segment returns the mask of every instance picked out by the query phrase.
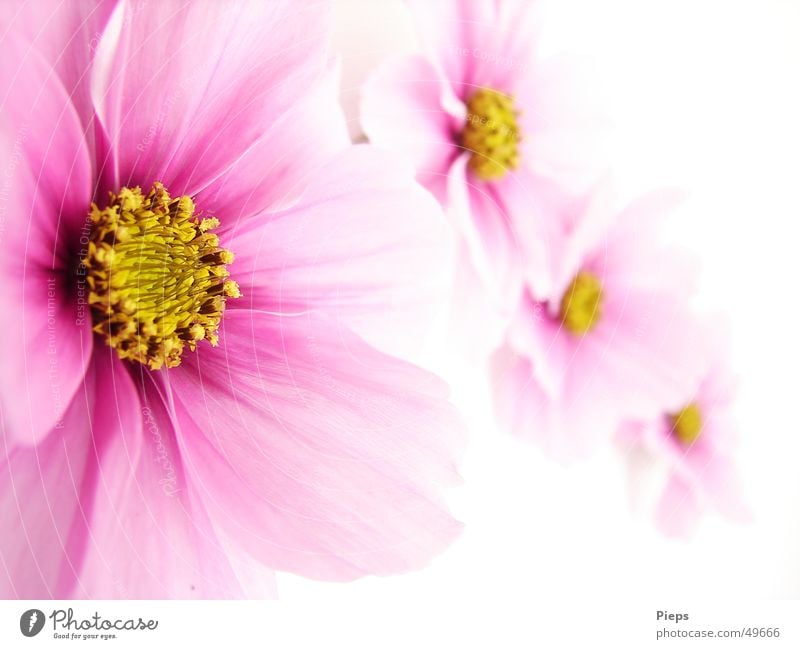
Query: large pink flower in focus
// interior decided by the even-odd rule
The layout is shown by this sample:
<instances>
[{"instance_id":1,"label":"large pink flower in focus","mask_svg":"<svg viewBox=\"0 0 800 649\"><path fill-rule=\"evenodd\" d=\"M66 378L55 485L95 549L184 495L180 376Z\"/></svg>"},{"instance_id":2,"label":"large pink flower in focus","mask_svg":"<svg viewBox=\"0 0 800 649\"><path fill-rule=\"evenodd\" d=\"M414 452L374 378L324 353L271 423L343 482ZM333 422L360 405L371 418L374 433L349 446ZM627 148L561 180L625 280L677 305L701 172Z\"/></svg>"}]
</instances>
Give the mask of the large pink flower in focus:
<instances>
[{"instance_id":1,"label":"large pink flower in focus","mask_svg":"<svg viewBox=\"0 0 800 649\"><path fill-rule=\"evenodd\" d=\"M735 459L737 443L737 425L732 411L737 386L723 355L720 335L717 330L708 342L712 349L710 365L699 384L688 384L683 403L679 408L668 410L649 420L625 422L621 427L618 438L623 451L636 456L641 449L667 472L654 508L655 524L665 535L686 538L694 532L703 514L710 509L735 522L743 523L750 519L750 511L745 503Z\"/></svg>"},{"instance_id":2,"label":"large pink flower in focus","mask_svg":"<svg viewBox=\"0 0 800 649\"><path fill-rule=\"evenodd\" d=\"M371 143L404 154L416 166L418 179L436 195L454 221L463 245L460 277L465 283L466 302L487 301L491 309L507 315L519 298L524 272L532 272L549 257L551 207L546 199L551 187L586 189L602 164L599 137L603 129L584 60L571 55L549 57L540 52L540 3L527 0L412 0L408 1L425 53L387 60L372 73L362 90L361 123Z\"/></svg>"},{"instance_id":3,"label":"large pink flower in focus","mask_svg":"<svg viewBox=\"0 0 800 649\"><path fill-rule=\"evenodd\" d=\"M454 464L461 442L460 422L446 401L446 388L434 377L365 343L385 338L399 311L425 301L415 289L435 272L441 214L434 200L413 182L411 172L370 147L349 147L326 54L329 6L313 2L206 3L19 3L0 18L0 105L1 219L0 301L7 318L0 344L1 492L5 532L0 538L0 596L21 598L230 597L272 594L272 569L337 580L416 569L449 544L460 528L443 505L440 487L456 480Z\"/></svg>"},{"instance_id":4,"label":"large pink flower in focus","mask_svg":"<svg viewBox=\"0 0 800 649\"><path fill-rule=\"evenodd\" d=\"M558 260L537 286L530 282L508 329L504 345L494 353L492 362L496 409L503 425L521 438L533 439L556 458L564 461L588 454L602 442L611 440L620 423L626 419L655 417L658 413L681 407L686 386L698 381L705 357L688 305L693 283L693 263L677 248L659 244L657 224L681 196L671 189L649 193L620 212L612 206L611 193L601 187L582 200L564 202L554 214L561 226Z\"/></svg>"}]
</instances>

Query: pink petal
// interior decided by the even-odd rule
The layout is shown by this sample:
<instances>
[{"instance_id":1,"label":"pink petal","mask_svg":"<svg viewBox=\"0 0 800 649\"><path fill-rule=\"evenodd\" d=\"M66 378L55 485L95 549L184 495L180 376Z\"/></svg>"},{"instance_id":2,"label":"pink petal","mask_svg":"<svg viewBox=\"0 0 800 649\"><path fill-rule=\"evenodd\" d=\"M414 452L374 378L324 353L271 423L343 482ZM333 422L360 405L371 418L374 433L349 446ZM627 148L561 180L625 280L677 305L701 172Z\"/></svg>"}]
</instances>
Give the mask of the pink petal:
<instances>
[{"instance_id":1,"label":"pink petal","mask_svg":"<svg viewBox=\"0 0 800 649\"><path fill-rule=\"evenodd\" d=\"M419 568L453 541L460 528L442 505L440 487L456 480L454 463L462 442L462 425L445 399L446 389L434 376L374 351L335 322L312 314L283 318L257 312L233 311L226 314L219 350L201 349L169 376L181 425L180 442L190 480L201 494L216 525L270 567L316 578L344 581L367 574L386 574Z\"/></svg>"},{"instance_id":2,"label":"pink petal","mask_svg":"<svg viewBox=\"0 0 800 649\"><path fill-rule=\"evenodd\" d=\"M708 360L696 324L685 303L659 291L646 292L632 288L627 294L610 294L604 303L604 317L595 329L581 341L583 350L574 367L572 389L580 385L590 393L597 389L616 396L615 401L623 417L650 419L684 406L688 394L700 381Z\"/></svg>"},{"instance_id":3,"label":"pink petal","mask_svg":"<svg viewBox=\"0 0 800 649\"><path fill-rule=\"evenodd\" d=\"M447 0L436 2L421 0L410 0L409 3L420 35L432 59L440 69L444 77L453 87L457 95L463 99L478 86L486 84L491 80L483 71L484 65L480 56L481 51L493 57L500 54L490 40L495 28L496 13L492 3L481 0Z\"/></svg>"},{"instance_id":4,"label":"pink petal","mask_svg":"<svg viewBox=\"0 0 800 649\"><path fill-rule=\"evenodd\" d=\"M501 194L490 183L476 182L466 168L469 156L466 152L460 156L451 167L448 182L448 213L465 243L477 274L490 290L497 307L508 310L518 299L522 286L522 276L520 250L512 219Z\"/></svg>"},{"instance_id":5,"label":"pink petal","mask_svg":"<svg viewBox=\"0 0 800 649\"><path fill-rule=\"evenodd\" d=\"M75 542L75 531L84 514L82 502L86 483L85 476L89 457L92 452L90 414L94 404L94 372L89 372L84 388L75 397L64 416L63 425L51 431L38 445L0 449L7 457L0 464L0 507L6 532L0 536L0 598L43 599L69 597L80 565L81 545ZM95 422L101 426L109 426L112 422L102 418L104 411L97 415Z\"/></svg>"},{"instance_id":6,"label":"pink petal","mask_svg":"<svg viewBox=\"0 0 800 649\"><path fill-rule=\"evenodd\" d=\"M491 87L513 91L521 81L530 78L538 64L537 60L541 42L542 12L543 3L536 0L503 0L496 4L496 16L493 28L481 35L490 43L491 47L484 46L480 52L476 53L482 60L483 66L482 73L486 78L485 82Z\"/></svg>"},{"instance_id":7,"label":"pink petal","mask_svg":"<svg viewBox=\"0 0 800 649\"><path fill-rule=\"evenodd\" d=\"M92 451L92 494L86 498L88 526L83 528L85 549L74 595L93 599L208 598L242 597L244 593L227 557L226 548L217 536L186 480L172 422L150 374L138 372L135 385L127 368L110 356L99 358L97 416L109 418L115 424L108 428L95 427L93 433L95 441Z\"/></svg>"},{"instance_id":8,"label":"pink petal","mask_svg":"<svg viewBox=\"0 0 800 649\"><path fill-rule=\"evenodd\" d=\"M676 246L656 245L661 235L662 226L668 215L687 199L686 192L677 188L663 188L646 193L629 204L619 215L595 246L601 249L603 271L606 283L630 286L643 291L656 289L678 296L687 296L693 293L698 272L698 261L685 250ZM588 247L589 241L588 236L583 243Z\"/></svg>"},{"instance_id":9,"label":"pink petal","mask_svg":"<svg viewBox=\"0 0 800 649\"><path fill-rule=\"evenodd\" d=\"M116 0L91 0L87 2L40 2L29 0L12 0L5 2L0 19L0 41L5 41L6 34L17 34L41 55L52 67L51 73L60 81L80 117L82 128L90 138L92 134L91 122L95 114L90 99L89 84L90 72L93 56Z\"/></svg>"},{"instance_id":10,"label":"pink petal","mask_svg":"<svg viewBox=\"0 0 800 649\"><path fill-rule=\"evenodd\" d=\"M531 282L538 299L559 303L562 295L579 271L584 269L593 259L607 274L609 240L612 236L619 214L615 184L610 175L606 175L588 191L572 194L557 187L552 193L551 214L555 223L550 228L555 231L554 238L555 244L550 254L551 260L548 286L539 287L539 283ZM619 259L624 263L627 254L635 254L635 246L630 246L631 241L626 241L626 246L618 247ZM643 238L647 244L646 249L649 253L653 247L651 238Z\"/></svg>"},{"instance_id":11,"label":"pink petal","mask_svg":"<svg viewBox=\"0 0 800 649\"><path fill-rule=\"evenodd\" d=\"M559 284L561 278L560 273L566 261L566 236L563 213L573 210L574 197L565 193L561 188L546 178L532 173L526 166L508 174L504 179L488 184L507 216L508 226L517 254L524 260L521 265L526 287L532 294L540 299L547 299ZM478 187L487 184L477 183Z\"/></svg>"},{"instance_id":12,"label":"pink petal","mask_svg":"<svg viewBox=\"0 0 800 649\"><path fill-rule=\"evenodd\" d=\"M692 535L698 524L701 512L701 504L696 493L689 483L678 477L673 476L669 480L662 494L655 511L656 524L665 535L674 537L687 538Z\"/></svg>"},{"instance_id":13,"label":"pink petal","mask_svg":"<svg viewBox=\"0 0 800 649\"><path fill-rule=\"evenodd\" d=\"M195 194L235 164L284 112L291 110L308 87L324 72L329 8L328 3L309 2L301 5L287 0L236 3L174 1L150 3L140 12L134 3L119 4L98 46L92 81L92 95L99 115L117 155L117 186L136 184L148 186L155 180L161 180L174 194Z\"/></svg>"},{"instance_id":14,"label":"pink petal","mask_svg":"<svg viewBox=\"0 0 800 649\"><path fill-rule=\"evenodd\" d=\"M300 98L292 108L269 120L269 128L228 170L196 196L197 208L219 217L224 229L234 229L240 225L239 221L251 215L257 215L266 210L275 211L293 206L322 167L350 144L345 118L339 103L339 89L340 71L338 65L332 65L323 80L312 85L306 96Z\"/></svg>"},{"instance_id":15,"label":"pink petal","mask_svg":"<svg viewBox=\"0 0 800 649\"><path fill-rule=\"evenodd\" d=\"M519 82L534 73L540 42L540 31L542 20L541 3L528 0L505 0L498 2L479 0L445 0L434 2L422 0L410 0L409 4L427 52L462 98L478 87L486 87L512 93Z\"/></svg>"},{"instance_id":16,"label":"pink petal","mask_svg":"<svg viewBox=\"0 0 800 649\"><path fill-rule=\"evenodd\" d=\"M9 62L0 68L0 103L3 109L3 119L0 123L0 155L7 171L6 182L11 190L4 193L4 203L11 199L12 205L5 205L5 218L9 220L3 233L4 243L22 251L30 262L46 268L62 268L71 261L68 257L79 249L78 238L88 212L92 193L91 165L80 121L71 100L57 76L52 73L51 65L38 51L11 33L3 43L3 51ZM15 261L18 267L21 260L16 256Z\"/></svg>"},{"instance_id":17,"label":"pink petal","mask_svg":"<svg viewBox=\"0 0 800 649\"><path fill-rule=\"evenodd\" d=\"M459 134L464 122L465 110L462 104L460 115L448 108L458 99L445 97L452 91L441 78L439 72L422 56L412 56L386 61L374 71L362 88L361 121L366 134L373 144L401 154L414 166L419 180L443 202L446 198L446 178L449 167L462 150L458 142Z\"/></svg>"},{"instance_id":18,"label":"pink petal","mask_svg":"<svg viewBox=\"0 0 800 649\"><path fill-rule=\"evenodd\" d=\"M242 288L243 298L229 302L231 308L254 308L290 314L320 308L347 322L372 342L394 349L411 340L418 340L431 318L445 289L447 226L435 200L413 181L412 171L393 156L370 146L357 146L341 153L311 177L301 203L295 208L246 223L223 243L237 255L231 273Z\"/></svg>"},{"instance_id":19,"label":"pink petal","mask_svg":"<svg viewBox=\"0 0 800 649\"><path fill-rule=\"evenodd\" d=\"M581 346L563 327L560 321L552 317L544 303L534 301L529 295L525 295L510 322L507 333L507 342L511 348L529 360L537 382L544 392L554 398L560 397L564 391L564 387L577 355L581 353Z\"/></svg>"},{"instance_id":20,"label":"pink petal","mask_svg":"<svg viewBox=\"0 0 800 649\"><path fill-rule=\"evenodd\" d=\"M15 253L3 255L0 264L0 308L9 315L0 344L0 353L6 367L0 378L0 412L10 439L34 444L61 420L84 375L92 345L89 319L75 304L80 286L71 274L91 198L90 163L77 114L62 85L38 52L10 34L2 44L10 62L0 67L0 98L3 108L3 119L0 123L0 168L5 169L8 188L0 197L0 216L5 221L1 234L3 247Z\"/></svg>"},{"instance_id":21,"label":"pink petal","mask_svg":"<svg viewBox=\"0 0 800 649\"><path fill-rule=\"evenodd\" d=\"M739 474L736 459L737 448L735 441L737 425L727 405L721 404L713 406L704 399L704 391L701 387L699 400L705 417L703 432L698 442L687 448L676 445L669 431L664 431L672 444L671 453L675 457L674 472L692 485L704 501L725 517L735 522L744 523L751 521L751 513L745 499L743 486Z\"/></svg>"},{"instance_id":22,"label":"pink petal","mask_svg":"<svg viewBox=\"0 0 800 649\"><path fill-rule=\"evenodd\" d=\"M493 354L491 365L495 408L500 425L513 435L536 444L549 456L560 462L566 463L585 458L605 440L602 434L613 426L614 416L599 397L596 404L587 404L579 392L554 399L544 391L529 360L505 346Z\"/></svg>"}]
</instances>

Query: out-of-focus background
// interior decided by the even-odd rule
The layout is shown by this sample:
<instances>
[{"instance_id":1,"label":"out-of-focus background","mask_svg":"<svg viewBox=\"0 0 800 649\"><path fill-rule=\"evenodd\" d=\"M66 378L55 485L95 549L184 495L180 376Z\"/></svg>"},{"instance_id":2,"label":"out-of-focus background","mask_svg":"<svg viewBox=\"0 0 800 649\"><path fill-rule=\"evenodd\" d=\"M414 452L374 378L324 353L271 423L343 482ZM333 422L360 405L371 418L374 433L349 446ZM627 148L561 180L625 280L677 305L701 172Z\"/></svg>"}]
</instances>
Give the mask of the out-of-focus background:
<instances>
[{"instance_id":1,"label":"out-of-focus background","mask_svg":"<svg viewBox=\"0 0 800 649\"><path fill-rule=\"evenodd\" d=\"M615 121L610 160L624 198L659 185L677 183L692 189L693 200L672 222L669 235L697 252L704 263L698 301L702 309L725 312L731 323L733 363L742 380L737 411L741 429L740 466L755 520L749 527L736 527L711 515L690 542L667 540L656 533L646 512L632 508L625 461L613 447L589 461L565 468L546 459L538 450L500 433L494 425L485 377L478 368L444 349L445 327L432 332L421 361L447 378L470 426L471 441L463 466L464 486L451 491L452 507L467 529L455 546L421 573L389 579L370 578L345 586L311 582L284 574L279 582L283 601L336 598L368 610L406 602L546 598L800 598L800 383L795 372L800 365L800 290L798 280L800 230L800 2L793 0L559 0L550 3L544 46L548 51L577 50L595 58L600 101ZM400 0L338 0L335 46L343 61L342 99L354 136L360 133L357 110L359 86L371 68L386 57L418 49L409 16Z\"/></svg>"}]
</instances>

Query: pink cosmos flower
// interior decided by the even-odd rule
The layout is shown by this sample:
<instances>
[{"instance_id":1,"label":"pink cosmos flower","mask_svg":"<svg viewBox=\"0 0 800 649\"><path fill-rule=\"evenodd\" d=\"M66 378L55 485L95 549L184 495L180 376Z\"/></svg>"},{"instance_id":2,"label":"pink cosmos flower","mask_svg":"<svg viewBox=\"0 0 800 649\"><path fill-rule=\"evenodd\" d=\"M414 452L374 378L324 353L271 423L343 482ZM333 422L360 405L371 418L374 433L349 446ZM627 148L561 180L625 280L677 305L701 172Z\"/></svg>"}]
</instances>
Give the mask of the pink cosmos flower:
<instances>
[{"instance_id":1,"label":"pink cosmos flower","mask_svg":"<svg viewBox=\"0 0 800 649\"><path fill-rule=\"evenodd\" d=\"M585 62L574 56L545 57L540 53L540 3L527 0L408 0L425 53L393 59L379 66L362 89L361 122L371 143L404 154L415 166L418 178L447 207L463 243L459 276L466 284L464 309L474 300L486 301L496 311L508 313L518 301L524 276L549 257L549 206L541 195L553 185L566 189L586 188L595 177L601 163L599 141L601 127Z\"/></svg>"},{"instance_id":2,"label":"pink cosmos flower","mask_svg":"<svg viewBox=\"0 0 800 649\"><path fill-rule=\"evenodd\" d=\"M602 441L610 440L623 419L646 417L681 407L686 386L696 380L702 370L703 355L687 305L692 283L692 267L678 250L658 244L656 223L680 199L677 192L667 190L648 194L618 213L605 190L598 190L580 201L565 201L553 214L561 225L558 261L536 284L530 282L508 329L504 344L493 356L492 365L497 413L503 425L518 436L534 440L555 457L564 461L588 454Z\"/></svg>"},{"instance_id":3,"label":"pink cosmos flower","mask_svg":"<svg viewBox=\"0 0 800 649\"><path fill-rule=\"evenodd\" d=\"M289 2L17 3L0 18L0 168L4 171L0 188L0 302L7 317L0 343L3 370L0 376L0 499L6 533L0 536L0 596L25 598L228 597L271 595L273 569L317 578L339 580L419 568L450 543L461 527L442 505L441 486L453 483L462 430L438 379L371 346L423 293L416 290L435 271L441 212L405 168L370 147L350 147L326 55L329 3Z\"/></svg>"},{"instance_id":4,"label":"pink cosmos flower","mask_svg":"<svg viewBox=\"0 0 800 649\"><path fill-rule=\"evenodd\" d=\"M678 408L663 411L660 415L649 420L625 422L620 429L618 439L625 453L642 450L667 472L666 478L654 508L655 524L665 535L686 538L694 532L703 513L711 508L734 522L744 523L750 519L749 509L745 504L734 456L736 447L736 424L732 410L736 390L735 382L721 352L720 338L718 330L708 341L713 350L710 367L697 384L688 384L683 404Z\"/></svg>"}]
</instances>

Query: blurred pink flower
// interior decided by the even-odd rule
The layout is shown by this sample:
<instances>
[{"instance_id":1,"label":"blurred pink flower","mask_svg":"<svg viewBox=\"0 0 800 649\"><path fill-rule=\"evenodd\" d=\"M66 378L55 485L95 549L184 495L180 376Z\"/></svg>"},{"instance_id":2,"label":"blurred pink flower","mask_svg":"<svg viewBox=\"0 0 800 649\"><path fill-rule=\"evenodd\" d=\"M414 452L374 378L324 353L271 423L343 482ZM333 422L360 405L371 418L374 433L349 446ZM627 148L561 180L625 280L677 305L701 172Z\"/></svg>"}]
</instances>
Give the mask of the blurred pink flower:
<instances>
[{"instance_id":1,"label":"blurred pink flower","mask_svg":"<svg viewBox=\"0 0 800 649\"><path fill-rule=\"evenodd\" d=\"M566 189L586 188L602 164L599 136L604 131L586 62L575 56L544 57L540 51L540 3L527 0L410 0L410 6L425 54L398 57L379 66L362 88L361 121L367 137L376 145L402 153L415 165L418 179L436 195L454 221L462 242L461 276L469 278L463 292L469 300L482 299L507 315L519 299L524 272L532 272L548 258L550 208L543 196L552 185Z\"/></svg>"},{"instance_id":2,"label":"blurred pink flower","mask_svg":"<svg viewBox=\"0 0 800 649\"><path fill-rule=\"evenodd\" d=\"M665 410L681 407L685 386L696 380L703 368L703 355L687 305L693 282L693 267L679 250L657 244L657 222L681 198L678 192L667 190L649 193L618 213L610 201L610 193L601 188L580 201L566 201L554 212L561 231L556 262L534 287L531 282L512 320L502 347L493 354L492 367L496 409L503 426L522 438L533 439L556 458L566 461L588 454L604 441L610 441L621 422L634 417L653 417Z\"/></svg>"},{"instance_id":3,"label":"blurred pink flower","mask_svg":"<svg viewBox=\"0 0 800 649\"><path fill-rule=\"evenodd\" d=\"M747 522L751 515L745 502L734 457L737 445L736 432L737 428L732 411L735 395L735 383L722 353L713 353L710 368L698 384L687 383L686 397L680 407L662 411L660 415L645 421L626 422L620 427L619 440L624 452L644 450L658 465L666 469L667 476L654 510L655 520L659 529L668 536L687 537L693 533L703 513L710 508L733 521L741 523ZM718 331L709 342L712 348L720 349Z\"/></svg>"},{"instance_id":4,"label":"blurred pink flower","mask_svg":"<svg viewBox=\"0 0 800 649\"><path fill-rule=\"evenodd\" d=\"M400 307L409 309L438 264L441 211L405 168L371 147L350 147L336 99L336 77L326 61L329 3L287 2L222 3L20 3L1 17L0 162L7 183L0 194L3 220L0 301L7 316L0 347L4 365L0 380L0 498L6 533L0 536L0 596L25 598L228 597L271 595L273 568L333 581L419 568L450 543L460 529L442 503L441 487L458 479L454 466L462 441L462 428L440 380L365 343L387 337Z\"/></svg>"}]
</instances>

